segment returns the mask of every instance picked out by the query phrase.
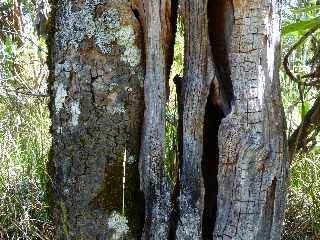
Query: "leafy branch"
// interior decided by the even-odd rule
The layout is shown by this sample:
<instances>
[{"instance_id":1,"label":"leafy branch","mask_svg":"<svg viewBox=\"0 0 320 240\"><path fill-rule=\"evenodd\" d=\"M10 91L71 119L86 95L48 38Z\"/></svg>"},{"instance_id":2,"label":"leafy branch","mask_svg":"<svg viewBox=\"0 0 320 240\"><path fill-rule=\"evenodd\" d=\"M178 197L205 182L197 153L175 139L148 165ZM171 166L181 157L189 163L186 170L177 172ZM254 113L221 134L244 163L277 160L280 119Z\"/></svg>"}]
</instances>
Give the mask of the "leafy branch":
<instances>
[{"instance_id":1,"label":"leafy branch","mask_svg":"<svg viewBox=\"0 0 320 240\"><path fill-rule=\"evenodd\" d=\"M307 152L311 150L317 143L316 138L320 131L320 94L316 99L311 109L305 114L305 106L304 99L305 93L304 91L306 86L309 87L314 87L317 89L320 85L320 81L318 69L317 67L313 72L302 75L295 75L291 70L289 66L289 60L294 51L296 50L310 37L314 38L313 34L320 28L320 17L317 17L310 20L296 23L290 24L283 29L283 34L286 34L290 32L301 31L306 31L300 38L289 50L284 57L283 63L284 71L288 76L290 80L298 84L299 93L300 101L302 105L302 116L303 118L300 124L289 138L288 142L289 146L289 156L292 161L296 153L301 150Z\"/></svg>"}]
</instances>

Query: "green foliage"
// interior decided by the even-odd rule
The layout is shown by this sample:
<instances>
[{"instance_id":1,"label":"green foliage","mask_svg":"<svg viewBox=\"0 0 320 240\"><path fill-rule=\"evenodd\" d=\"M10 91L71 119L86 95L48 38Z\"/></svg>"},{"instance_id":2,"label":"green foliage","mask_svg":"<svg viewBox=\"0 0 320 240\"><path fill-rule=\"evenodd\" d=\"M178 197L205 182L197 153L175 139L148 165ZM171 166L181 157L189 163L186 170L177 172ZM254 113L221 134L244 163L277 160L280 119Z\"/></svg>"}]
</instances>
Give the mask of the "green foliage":
<instances>
[{"instance_id":1,"label":"green foliage","mask_svg":"<svg viewBox=\"0 0 320 240\"><path fill-rule=\"evenodd\" d=\"M286 218L284 232L284 239L293 240L307 239L308 240L318 240L320 236L320 178L320 154L314 153L303 154L299 155L291 167L290 171L291 173L291 184L289 190L289 199L286 214Z\"/></svg>"},{"instance_id":2,"label":"green foliage","mask_svg":"<svg viewBox=\"0 0 320 240\"><path fill-rule=\"evenodd\" d=\"M320 5L311 4L310 6L300 7L291 9L292 12L296 14L305 14L305 13L313 15L316 13L318 13L320 10Z\"/></svg>"},{"instance_id":3,"label":"green foliage","mask_svg":"<svg viewBox=\"0 0 320 240\"><path fill-rule=\"evenodd\" d=\"M12 19L15 14L12 10L12 0L0 4L1 13L0 22L1 26L0 33L0 150L0 239L52 239L53 226L50 219L45 192L47 184L50 180L46 170L46 165L48 153L51 143L49 128L51 124L47 107L47 85L46 81L48 72L45 62L46 56L46 46L43 38L39 38L33 31L24 31L24 28L32 29L32 23L25 20L22 32L18 32L12 23ZM20 2L23 16L15 16L19 18L35 18L35 6L33 2L25 0Z\"/></svg>"},{"instance_id":4,"label":"green foliage","mask_svg":"<svg viewBox=\"0 0 320 240\"><path fill-rule=\"evenodd\" d=\"M319 178L320 174L319 141L319 136L307 136L313 141L301 151L300 151L292 161L290 172L290 180L287 210L283 238L287 240L316 240L320 238L320 191ZM313 31L315 32L299 44L297 46L289 57L288 67L293 75L298 79L299 83L290 78L284 68L281 68L280 74L282 87L282 96L287 119L287 131L289 137L299 125L300 125L306 114L312 107L316 98L319 94L319 85L315 84L306 85L320 77L319 71L320 63L319 59L320 39L319 31ZM282 30L282 41L283 55L287 54L298 41L309 31L316 28L320 28L320 5L316 5L316 1L309 1L309 3L302 3L288 11L284 18L284 22ZM307 77L312 74L314 77Z\"/></svg>"},{"instance_id":5,"label":"green foliage","mask_svg":"<svg viewBox=\"0 0 320 240\"><path fill-rule=\"evenodd\" d=\"M282 32L283 35L289 34L289 33L293 34L294 33L298 35L303 35L304 33L312 28L320 25L320 17L316 17L306 20L301 20L301 21L289 24L283 27Z\"/></svg>"},{"instance_id":6,"label":"green foliage","mask_svg":"<svg viewBox=\"0 0 320 240\"><path fill-rule=\"evenodd\" d=\"M175 38L174 53L174 57L170 75L169 84L170 93L169 98L166 109L166 131L165 153L166 157L165 164L165 169L168 176L173 186L176 182L178 177L179 159L178 154L179 150L178 141L179 136L178 135L178 102L175 83L173 82L173 78L178 75L181 76L183 75L184 58L184 35L183 20L181 16L178 16L177 26L177 30Z\"/></svg>"}]
</instances>

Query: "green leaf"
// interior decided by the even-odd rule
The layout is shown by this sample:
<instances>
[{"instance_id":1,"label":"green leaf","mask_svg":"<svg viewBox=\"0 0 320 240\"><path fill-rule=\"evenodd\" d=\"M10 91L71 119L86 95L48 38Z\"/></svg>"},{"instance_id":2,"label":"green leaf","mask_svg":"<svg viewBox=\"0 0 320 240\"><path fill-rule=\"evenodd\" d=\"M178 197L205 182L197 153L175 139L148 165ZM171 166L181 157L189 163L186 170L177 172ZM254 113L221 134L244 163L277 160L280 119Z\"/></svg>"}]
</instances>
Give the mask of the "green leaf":
<instances>
[{"instance_id":1,"label":"green leaf","mask_svg":"<svg viewBox=\"0 0 320 240\"><path fill-rule=\"evenodd\" d=\"M4 43L5 48L4 49L7 55L8 54L10 56L14 54L15 52L15 47L14 43L11 39L10 37L6 37Z\"/></svg>"},{"instance_id":2,"label":"green leaf","mask_svg":"<svg viewBox=\"0 0 320 240\"><path fill-rule=\"evenodd\" d=\"M309 20L300 21L295 23L292 23L287 25L282 28L282 35L285 35L291 33L303 33L308 30L318 25L320 25L320 17L316 17Z\"/></svg>"},{"instance_id":3,"label":"green leaf","mask_svg":"<svg viewBox=\"0 0 320 240\"><path fill-rule=\"evenodd\" d=\"M297 14L298 13L304 13L312 11L319 11L320 9L320 5L312 5L314 6L310 6L304 7L290 9L292 10L290 11Z\"/></svg>"},{"instance_id":4,"label":"green leaf","mask_svg":"<svg viewBox=\"0 0 320 240\"><path fill-rule=\"evenodd\" d=\"M304 119L305 115L310 109L310 107L311 107L309 102L307 101L306 101L302 104L301 113L301 119Z\"/></svg>"}]
</instances>

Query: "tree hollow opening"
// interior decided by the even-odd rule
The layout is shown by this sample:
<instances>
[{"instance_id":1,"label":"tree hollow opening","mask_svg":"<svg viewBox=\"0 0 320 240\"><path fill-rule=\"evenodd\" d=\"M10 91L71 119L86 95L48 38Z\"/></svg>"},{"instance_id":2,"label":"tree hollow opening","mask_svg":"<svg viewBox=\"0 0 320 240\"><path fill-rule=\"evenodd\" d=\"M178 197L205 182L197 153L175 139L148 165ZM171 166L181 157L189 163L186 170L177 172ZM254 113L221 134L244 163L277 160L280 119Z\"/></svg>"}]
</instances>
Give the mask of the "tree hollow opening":
<instances>
[{"instance_id":1,"label":"tree hollow opening","mask_svg":"<svg viewBox=\"0 0 320 240\"><path fill-rule=\"evenodd\" d=\"M217 177L219 164L219 153L218 134L221 121L231 110L231 105L234 98L229 58L229 52L232 29L234 21L233 8L232 0L214 0L208 2L208 6L207 10L209 39L212 51L212 56L216 72L216 79L214 79L206 105L203 129L203 146L202 169L205 192L204 199L204 204L202 224L202 236L204 240L213 239L213 233L215 225L217 209L218 181Z\"/></svg>"},{"instance_id":2,"label":"tree hollow opening","mask_svg":"<svg viewBox=\"0 0 320 240\"><path fill-rule=\"evenodd\" d=\"M205 114L203 132L203 147L202 170L204 183L205 193L204 199L203 222L202 227L203 239L212 239L213 235L212 237L215 222L217 207L218 182L217 178L219 161L218 136L219 127L221 122L225 115L219 106L213 104L211 100L212 91L208 99L206 107Z\"/></svg>"}]
</instances>

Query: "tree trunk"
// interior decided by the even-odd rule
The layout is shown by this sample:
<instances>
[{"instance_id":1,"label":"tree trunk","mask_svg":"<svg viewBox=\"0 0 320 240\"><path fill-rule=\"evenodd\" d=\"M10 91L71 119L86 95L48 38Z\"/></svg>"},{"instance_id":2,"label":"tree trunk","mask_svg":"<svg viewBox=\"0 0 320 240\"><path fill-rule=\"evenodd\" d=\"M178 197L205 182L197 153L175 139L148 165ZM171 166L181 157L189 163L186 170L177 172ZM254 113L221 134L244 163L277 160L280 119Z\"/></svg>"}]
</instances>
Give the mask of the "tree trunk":
<instances>
[{"instance_id":1,"label":"tree trunk","mask_svg":"<svg viewBox=\"0 0 320 240\"><path fill-rule=\"evenodd\" d=\"M134 2L140 17L144 31L146 62L146 69L144 85L144 94L145 106L144 123L140 156L140 164L141 188L143 189L145 200L145 222L142 239L168 239L170 227L171 203L171 191L168 178L164 170L165 150L165 113L167 93L166 85L168 84L170 69L172 63L173 53L173 46L175 23L174 21L177 8L176 4L171 3L171 0L158 1L152 0L143 0Z\"/></svg>"},{"instance_id":2,"label":"tree trunk","mask_svg":"<svg viewBox=\"0 0 320 240\"><path fill-rule=\"evenodd\" d=\"M214 235L214 239L280 239L285 205L287 181L287 156L286 141L284 129L284 116L281 104L278 73L279 51L279 1L260 0L258 1L233 1L234 19L229 57L231 69L231 78L235 97L231 113L223 119L219 131L219 139L218 210Z\"/></svg>"},{"instance_id":3,"label":"tree trunk","mask_svg":"<svg viewBox=\"0 0 320 240\"><path fill-rule=\"evenodd\" d=\"M56 10L54 23L56 28L51 48L52 52L52 77L51 88L52 92L53 142L52 166L53 170L53 186L54 216L56 223L56 239L135 239L140 235L143 224L143 198L139 191L139 181L138 164L141 130L143 115L143 92L144 66L142 54L143 38L139 21L135 16L127 0L98 1L64 1L60 0L53 6ZM124 161L126 169L126 181L123 195L123 165Z\"/></svg>"},{"instance_id":4,"label":"tree trunk","mask_svg":"<svg viewBox=\"0 0 320 240\"><path fill-rule=\"evenodd\" d=\"M176 233L176 239L201 239L202 225L202 213L204 205L204 190L201 166L203 147L203 128L206 104L211 83L214 77L214 69L211 57L208 32L207 13L207 0L192 0L184 2L185 34L185 69L184 78L182 82L182 102L183 106L182 121L183 140L182 153L182 162L180 186L180 191L178 199L179 213L178 227Z\"/></svg>"},{"instance_id":5,"label":"tree trunk","mask_svg":"<svg viewBox=\"0 0 320 240\"><path fill-rule=\"evenodd\" d=\"M185 43L184 76L178 81L180 126L181 161L177 188L173 190L170 185L164 168L165 154L165 121L168 79L172 61L177 7L177 2L170 0L103 0L61 1L55 4L56 15L52 52L52 77L51 85L53 128L53 146L52 163L54 215L56 222L56 239L243 239L280 239L286 197L287 175L287 144L285 134L284 116L281 103L278 73L279 43L279 3L275 0L181 0L180 5L185 25ZM125 163L126 181L123 195L123 164Z\"/></svg>"},{"instance_id":6,"label":"tree trunk","mask_svg":"<svg viewBox=\"0 0 320 240\"><path fill-rule=\"evenodd\" d=\"M205 1L190 1L184 1L185 27L186 32L185 49L185 73L183 87L183 160L181 172L181 184L179 200L179 209L180 217L176 237L182 239L280 239L286 195L287 177L287 153L284 126L284 115L282 110L278 75L279 39L279 4L275 1L211 1L207 6ZM216 78L210 72L212 56L214 63ZM209 100L206 104L210 82L214 78ZM210 41L205 40L208 31ZM218 171L218 180L213 176ZM217 156L219 156L219 165L217 169ZM202 173L200 168L202 155ZM207 30L206 21L210 22ZM208 10L208 19L205 18Z\"/></svg>"}]
</instances>

